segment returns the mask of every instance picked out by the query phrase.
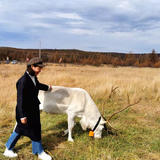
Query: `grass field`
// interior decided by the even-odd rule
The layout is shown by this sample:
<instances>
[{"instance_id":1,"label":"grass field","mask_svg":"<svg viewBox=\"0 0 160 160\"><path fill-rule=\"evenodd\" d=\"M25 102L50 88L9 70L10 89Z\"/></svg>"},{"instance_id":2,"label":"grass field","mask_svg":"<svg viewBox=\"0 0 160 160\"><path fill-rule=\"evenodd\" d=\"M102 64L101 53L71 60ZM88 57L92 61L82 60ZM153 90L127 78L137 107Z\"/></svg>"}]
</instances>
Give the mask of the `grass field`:
<instances>
[{"instance_id":1,"label":"grass field","mask_svg":"<svg viewBox=\"0 0 160 160\"><path fill-rule=\"evenodd\" d=\"M129 104L127 103L132 103L141 98L140 103L114 116L111 122L112 126L118 130L113 132L118 134L114 135L107 134L104 130L102 139L95 139L95 140L88 136L88 131L82 131L78 119L75 119L77 123L73 131L73 134L75 142L73 143L68 142L66 137L61 136L62 131L67 128L67 115L62 115L48 114L44 112L41 113L42 135L42 142L45 149L55 160L160 160L160 109L159 105L160 101L160 68L143 68L121 67L114 68L109 66L103 66L97 67L91 66L65 65L48 64L42 71L42 72L38 77L40 82L52 85L56 85L72 87L78 87L86 89L90 94L103 116L107 118L113 113L123 108ZM5 144L11 133L15 124L16 87L15 86L17 80L25 71L25 64L8 65L6 64L1 64L0 67L0 160L6 160L6 158L2 155L5 148ZM18 153L18 160L36 160L37 156L32 155L31 144L29 139L23 136L18 142L14 150ZM109 98L112 87L118 87L115 93Z\"/></svg>"}]
</instances>

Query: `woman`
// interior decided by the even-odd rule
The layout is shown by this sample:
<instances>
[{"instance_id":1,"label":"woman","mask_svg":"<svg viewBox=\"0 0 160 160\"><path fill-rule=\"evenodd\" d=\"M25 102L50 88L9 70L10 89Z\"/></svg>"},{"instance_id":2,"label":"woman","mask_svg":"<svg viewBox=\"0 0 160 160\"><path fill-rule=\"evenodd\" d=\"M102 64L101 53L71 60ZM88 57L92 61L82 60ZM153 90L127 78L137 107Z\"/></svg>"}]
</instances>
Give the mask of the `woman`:
<instances>
[{"instance_id":1,"label":"woman","mask_svg":"<svg viewBox=\"0 0 160 160\"><path fill-rule=\"evenodd\" d=\"M41 83L37 80L37 76L41 71L41 70L44 66L41 59L37 57L35 57L30 60L27 65L27 69L23 76L18 80L16 84L17 92L17 99L16 114L16 118L17 124L13 132L8 140L6 144L6 149L4 153L4 156L9 157L17 157L17 154L13 152L12 148L13 149L16 143L21 136L26 136L30 138L32 142L32 150L33 154L38 154L38 158L44 160L50 160L52 159L49 155L44 152L41 141L41 130L40 115L39 106L40 102L38 98L38 94L39 90L49 91L52 89L51 87Z\"/></svg>"}]
</instances>

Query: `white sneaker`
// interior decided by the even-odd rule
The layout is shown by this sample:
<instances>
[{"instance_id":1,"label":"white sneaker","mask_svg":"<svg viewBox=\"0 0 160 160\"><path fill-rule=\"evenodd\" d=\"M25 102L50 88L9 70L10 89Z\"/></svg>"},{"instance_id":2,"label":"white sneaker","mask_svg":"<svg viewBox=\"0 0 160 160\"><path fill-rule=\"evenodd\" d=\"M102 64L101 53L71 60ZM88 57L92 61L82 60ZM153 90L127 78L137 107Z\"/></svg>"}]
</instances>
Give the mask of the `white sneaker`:
<instances>
[{"instance_id":1,"label":"white sneaker","mask_svg":"<svg viewBox=\"0 0 160 160\"><path fill-rule=\"evenodd\" d=\"M43 151L42 153L38 154L38 158L42 160L52 160L51 156L46 153Z\"/></svg>"},{"instance_id":2,"label":"white sneaker","mask_svg":"<svg viewBox=\"0 0 160 160\"><path fill-rule=\"evenodd\" d=\"M19 156L11 150L9 150L6 148L4 153L3 154L4 156L12 158Z\"/></svg>"}]
</instances>

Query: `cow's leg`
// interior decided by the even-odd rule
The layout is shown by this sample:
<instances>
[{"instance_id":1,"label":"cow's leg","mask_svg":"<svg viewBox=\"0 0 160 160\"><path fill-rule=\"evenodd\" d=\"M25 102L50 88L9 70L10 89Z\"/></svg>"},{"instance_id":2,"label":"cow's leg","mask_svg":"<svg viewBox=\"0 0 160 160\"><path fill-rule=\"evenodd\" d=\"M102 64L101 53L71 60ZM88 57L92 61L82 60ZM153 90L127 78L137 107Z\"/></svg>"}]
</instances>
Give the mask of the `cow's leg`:
<instances>
[{"instance_id":1,"label":"cow's leg","mask_svg":"<svg viewBox=\"0 0 160 160\"><path fill-rule=\"evenodd\" d=\"M68 141L69 141L73 142L74 140L72 138L72 130L74 126L74 119L75 115L72 113L68 113Z\"/></svg>"}]
</instances>

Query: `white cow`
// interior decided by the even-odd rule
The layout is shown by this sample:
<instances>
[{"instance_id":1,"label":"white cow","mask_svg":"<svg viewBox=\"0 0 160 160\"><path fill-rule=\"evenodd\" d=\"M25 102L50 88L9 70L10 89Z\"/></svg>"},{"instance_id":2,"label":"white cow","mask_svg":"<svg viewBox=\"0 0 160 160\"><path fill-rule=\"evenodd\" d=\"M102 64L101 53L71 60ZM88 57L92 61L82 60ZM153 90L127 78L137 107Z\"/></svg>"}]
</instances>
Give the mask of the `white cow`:
<instances>
[{"instance_id":1,"label":"white cow","mask_svg":"<svg viewBox=\"0 0 160 160\"><path fill-rule=\"evenodd\" d=\"M68 133L68 141L72 141L73 143L72 134L72 130L74 126L74 119L75 117L79 117L81 118L80 123L83 130L85 130L88 128L92 130L93 130L94 127L95 129L94 134L94 138L101 138L102 133L102 129L103 129L106 122L101 115L96 105L88 93L88 92L83 89L79 88L71 88L59 86L52 86L52 88L53 88L51 92L48 92L40 91L38 96L41 103L40 105L40 109L46 112L51 113L63 114L63 113L68 115L68 129L63 132L66 134ZM97 123L97 127L95 128L95 127Z\"/></svg>"}]
</instances>

